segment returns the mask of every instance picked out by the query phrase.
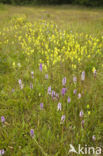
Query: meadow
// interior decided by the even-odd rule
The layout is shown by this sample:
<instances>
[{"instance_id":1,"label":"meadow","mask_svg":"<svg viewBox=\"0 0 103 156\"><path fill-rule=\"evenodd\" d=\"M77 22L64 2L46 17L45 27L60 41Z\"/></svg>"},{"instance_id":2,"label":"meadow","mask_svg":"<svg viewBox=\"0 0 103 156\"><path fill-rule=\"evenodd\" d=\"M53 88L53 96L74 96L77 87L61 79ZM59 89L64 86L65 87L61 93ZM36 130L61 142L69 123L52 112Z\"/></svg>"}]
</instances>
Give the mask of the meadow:
<instances>
[{"instance_id":1,"label":"meadow","mask_svg":"<svg viewBox=\"0 0 103 156\"><path fill-rule=\"evenodd\" d=\"M97 148L98 146L102 149L101 154L97 151L88 153L85 155L103 155L103 75L103 8L88 8L84 7L67 5L57 6L13 6L0 4L0 155L11 156L75 156L75 153L69 153L70 145L71 144L77 149L79 144L83 147L88 146ZM78 155L84 155L83 152Z\"/></svg>"}]
</instances>

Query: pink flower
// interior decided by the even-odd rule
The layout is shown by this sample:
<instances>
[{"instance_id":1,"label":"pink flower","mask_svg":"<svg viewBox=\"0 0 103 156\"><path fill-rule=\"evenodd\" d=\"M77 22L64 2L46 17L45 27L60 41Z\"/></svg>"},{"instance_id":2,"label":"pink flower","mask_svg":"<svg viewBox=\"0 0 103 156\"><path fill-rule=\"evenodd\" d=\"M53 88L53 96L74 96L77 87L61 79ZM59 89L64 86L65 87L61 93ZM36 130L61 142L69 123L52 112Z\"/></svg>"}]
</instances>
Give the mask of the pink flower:
<instances>
[{"instance_id":1,"label":"pink flower","mask_svg":"<svg viewBox=\"0 0 103 156\"><path fill-rule=\"evenodd\" d=\"M60 110L61 112L61 103L58 103L57 110L58 112Z\"/></svg>"},{"instance_id":2,"label":"pink flower","mask_svg":"<svg viewBox=\"0 0 103 156\"><path fill-rule=\"evenodd\" d=\"M65 86L66 82L66 77L64 77L62 81L62 85Z\"/></svg>"},{"instance_id":3,"label":"pink flower","mask_svg":"<svg viewBox=\"0 0 103 156\"><path fill-rule=\"evenodd\" d=\"M82 98L81 97L81 93L78 94L78 99Z\"/></svg>"},{"instance_id":4,"label":"pink flower","mask_svg":"<svg viewBox=\"0 0 103 156\"><path fill-rule=\"evenodd\" d=\"M5 153L4 149L1 149L0 151L0 155L4 155Z\"/></svg>"},{"instance_id":5,"label":"pink flower","mask_svg":"<svg viewBox=\"0 0 103 156\"><path fill-rule=\"evenodd\" d=\"M67 90L67 88L62 88L61 94L64 96Z\"/></svg>"},{"instance_id":6,"label":"pink flower","mask_svg":"<svg viewBox=\"0 0 103 156\"><path fill-rule=\"evenodd\" d=\"M43 109L43 103L40 103L40 108Z\"/></svg>"},{"instance_id":7,"label":"pink flower","mask_svg":"<svg viewBox=\"0 0 103 156\"><path fill-rule=\"evenodd\" d=\"M70 103L71 102L71 98L69 97L68 96L67 102Z\"/></svg>"},{"instance_id":8,"label":"pink flower","mask_svg":"<svg viewBox=\"0 0 103 156\"><path fill-rule=\"evenodd\" d=\"M1 122L4 123L5 121L5 117L3 116L1 116Z\"/></svg>"},{"instance_id":9,"label":"pink flower","mask_svg":"<svg viewBox=\"0 0 103 156\"><path fill-rule=\"evenodd\" d=\"M51 95L51 86L49 86L48 89L48 94Z\"/></svg>"},{"instance_id":10,"label":"pink flower","mask_svg":"<svg viewBox=\"0 0 103 156\"><path fill-rule=\"evenodd\" d=\"M79 116L81 119L84 115L84 113L82 109L79 114Z\"/></svg>"},{"instance_id":11,"label":"pink flower","mask_svg":"<svg viewBox=\"0 0 103 156\"><path fill-rule=\"evenodd\" d=\"M61 123L64 123L65 119L65 115L62 115L61 119Z\"/></svg>"},{"instance_id":12,"label":"pink flower","mask_svg":"<svg viewBox=\"0 0 103 156\"><path fill-rule=\"evenodd\" d=\"M42 70L42 64L40 64L39 69L41 72Z\"/></svg>"},{"instance_id":13,"label":"pink flower","mask_svg":"<svg viewBox=\"0 0 103 156\"><path fill-rule=\"evenodd\" d=\"M34 129L31 129L30 132L30 136L33 137L34 137Z\"/></svg>"},{"instance_id":14,"label":"pink flower","mask_svg":"<svg viewBox=\"0 0 103 156\"><path fill-rule=\"evenodd\" d=\"M74 89L73 92L74 96L77 92L77 89Z\"/></svg>"},{"instance_id":15,"label":"pink flower","mask_svg":"<svg viewBox=\"0 0 103 156\"><path fill-rule=\"evenodd\" d=\"M34 72L32 70L31 74L33 80L34 77Z\"/></svg>"},{"instance_id":16,"label":"pink flower","mask_svg":"<svg viewBox=\"0 0 103 156\"><path fill-rule=\"evenodd\" d=\"M19 85L23 84L22 83L22 80L20 78L18 81Z\"/></svg>"},{"instance_id":17,"label":"pink flower","mask_svg":"<svg viewBox=\"0 0 103 156\"><path fill-rule=\"evenodd\" d=\"M21 89L23 89L24 85L22 84L22 80L20 78L18 81L20 88Z\"/></svg>"},{"instance_id":18,"label":"pink flower","mask_svg":"<svg viewBox=\"0 0 103 156\"><path fill-rule=\"evenodd\" d=\"M94 141L96 141L96 138L93 134L92 139Z\"/></svg>"},{"instance_id":19,"label":"pink flower","mask_svg":"<svg viewBox=\"0 0 103 156\"><path fill-rule=\"evenodd\" d=\"M83 71L81 75L81 80L84 81L85 79L85 71Z\"/></svg>"},{"instance_id":20,"label":"pink flower","mask_svg":"<svg viewBox=\"0 0 103 156\"><path fill-rule=\"evenodd\" d=\"M73 78L73 82L76 83L77 81L77 77L75 75Z\"/></svg>"}]
</instances>

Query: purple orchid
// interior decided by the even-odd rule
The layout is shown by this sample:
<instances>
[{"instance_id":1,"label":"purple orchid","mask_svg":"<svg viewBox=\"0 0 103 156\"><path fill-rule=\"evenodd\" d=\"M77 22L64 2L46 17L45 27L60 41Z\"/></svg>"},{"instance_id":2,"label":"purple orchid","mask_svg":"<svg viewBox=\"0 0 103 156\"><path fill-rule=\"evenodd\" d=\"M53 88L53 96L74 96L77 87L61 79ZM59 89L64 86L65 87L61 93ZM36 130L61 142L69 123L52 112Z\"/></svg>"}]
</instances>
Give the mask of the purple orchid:
<instances>
[{"instance_id":1,"label":"purple orchid","mask_svg":"<svg viewBox=\"0 0 103 156\"><path fill-rule=\"evenodd\" d=\"M58 112L60 110L61 112L61 103L58 103L57 110Z\"/></svg>"},{"instance_id":2,"label":"purple orchid","mask_svg":"<svg viewBox=\"0 0 103 156\"><path fill-rule=\"evenodd\" d=\"M48 89L48 94L51 95L51 86L49 86Z\"/></svg>"},{"instance_id":3,"label":"purple orchid","mask_svg":"<svg viewBox=\"0 0 103 156\"><path fill-rule=\"evenodd\" d=\"M63 123L65 120L65 115L62 115L61 119L61 123Z\"/></svg>"},{"instance_id":4,"label":"purple orchid","mask_svg":"<svg viewBox=\"0 0 103 156\"><path fill-rule=\"evenodd\" d=\"M40 62L39 70L42 71L42 64Z\"/></svg>"},{"instance_id":5,"label":"purple orchid","mask_svg":"<svg viewBox=\"0 0 103 156\"><path fill-rule=\"evenodd\" d=\"M62 88L61 94L64 96L67 90L67 88Z\"/></svg>"},{"instance_id":6,"label":"purple orchid","mask_svg":"<svg viewBox=\"0 0 103 156\"><path fill-rule=\"evenodd\" d=\"M66 77L64 77L62 81L62 85L65 86L66 82Z\"/></svg>"},{"instance_id":7,"label":"purple orchid","mask_svg":"<svg viewBox=\"0 0 103 156\"><path fill-rule=\"evenodd\" d=\"M84 81L85 79L85 71L83 71L81 75L81 80Z\"/></svg>"},{"instance_id":8,"label":"purple orchid","mask_svg":"<svg viewBox=\"0 0 103 156\"><path fill-rule=\"evenodd\" d=\"M76 83L77 81L77 77L75 75L73 78L73 82Z\"/></svg>"},{"instance_id":9,"label":"purple orchid","mask_svg":"<svg viewBox=\"0 0 103 156\"><path fill-rule=\"evenodd\" d=\"M30 132L30 136L33 137L34 137L34 129L31 129Z\"/></svg>"},{"instance_id":10,"label":"purple orchid","mask_svg":"<svg viewBox=\"0 0 103 156\"><path fill-rule=\"evenodd\" d=\"M79 114L79 116L81 119L84 115L84 113L82 109Z\"/></svg>"},{"instance_id":11,"label":"purple orchid","mask_svg":"<svg viewBox=\"0 0 103 156\"><path fill-rule=\"evenodd\" d=\"M43 103L40 103L40 108L43 109Z\"/></svg>"},{"instance_id":12,"label":"purple orchid","mask_svg":"<svg viewBox=\"0 0 103 156\"><path fill-rule=\"evenodd\" d=\"M71 102L71 98L68 96L67 102L70 103Z\"/></svg>"},{"instance_id":13,"label":"purple orchid","mask_svg":"<svg viewBox=\"0 0 103 156\"><path fill-rule=\"evenodd\" d=\"M74 89L73 92L74 96L77 92L77 89Z\"/></svg>"},{"instance_id":14,"label":"purple orchid","mask_svg":"<svg viewBox=\"0 0 103 156\"><path fill-rule=\"evenodd\" d=\"M3 116L1 116L1 122L4 123L5 121L5 117Z\"/></svg>"}]
</instances>

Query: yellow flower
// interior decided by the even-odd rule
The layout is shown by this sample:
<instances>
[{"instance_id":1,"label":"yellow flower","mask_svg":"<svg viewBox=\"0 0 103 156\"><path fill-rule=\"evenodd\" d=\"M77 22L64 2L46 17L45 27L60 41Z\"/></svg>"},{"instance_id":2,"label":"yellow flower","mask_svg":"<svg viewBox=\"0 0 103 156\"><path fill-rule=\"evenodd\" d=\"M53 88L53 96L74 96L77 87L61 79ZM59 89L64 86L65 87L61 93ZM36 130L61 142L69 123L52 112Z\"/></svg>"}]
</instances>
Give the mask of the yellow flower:
<instances>
[{"instance_id":1,"label":"yellow flower","mask_svg":"<svg viewBox=\"0 0 103 156\"><path fill-rule=\"evenodd\" d=\"M92 69L93 74L94 72L95 74L96 69L94 66Z\"/></svg>"},{"instance_id":2,"label":"yellow flower","mask_svg":"<svg viewBox=\"0 0 103 156\"><path fill-rule=\"evenodd\" d=\"M12 63L12 64L15 69L15 62Z\"/></svg>"},{"instance_id":3,"label":"yellow flower","mask_svg":"<svg viewBox=\"0 0 103 156\"><path fill-rule=\"evenodd\" d=\"M92 56L88 55L88 59L89 58Z\"/></svg>"},{"instance_id":4,"label":"yellow flower","mask_svg":"<svg viewBox=\"0 0 103 156\"><path fill-rule=\"evenodd\" d=\"M90 107L88 103L87 108L88 110Z\"/></svg>"},{"instance_id":5,"label":"yellow flower","mask_svg":"<svg viewBox=\"0 0 103 156\"><path fill-rule=\"evenodd\" d=\"M92 114L90 113L92 112L88 111L88 115Z\"/></svg>"}]
</instances>

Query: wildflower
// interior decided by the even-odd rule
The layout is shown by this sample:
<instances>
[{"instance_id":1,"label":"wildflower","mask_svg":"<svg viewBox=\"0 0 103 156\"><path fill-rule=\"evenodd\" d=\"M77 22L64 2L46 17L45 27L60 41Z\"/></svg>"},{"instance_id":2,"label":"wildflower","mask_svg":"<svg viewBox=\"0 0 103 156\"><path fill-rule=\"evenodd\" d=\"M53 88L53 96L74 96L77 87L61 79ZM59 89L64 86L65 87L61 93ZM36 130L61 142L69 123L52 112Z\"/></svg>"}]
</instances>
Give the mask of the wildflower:
<instances>
[{"instance_id":1,"label":"wildflower","mask_svg":"<svg viewBox=\"0 0 103 156\"><path fill-rule=\"evenodd\" d=\"M45 79L48 79L48 74L45 74Z\"/></svg>"},{"instance_id":2,"label":"wildflower","mask_svg":"<svg viewBox=\"0 0 103 156\"><path fill-rule=\"evenodd\" d=\"M5 152L3 148L1 151L3 152L1 152L3 156Z\"/></svg>"},{"instance_id":3,"label":"wildflower","mask_svg":"<svg viewBox=\"0 0 103 156\"><path fill-rule=\"evenodd\" d=\"M33 89L33 85L34 84L30 83L30 88Z\"/></svg>"},{"instance_id":4,"label":"wildflower","mask_svg":"<svg viewBox=\"0 0 103 156\"><path fill-rule=\"evenodd\" d=\"M34 72L32 70L31 74L33 80L34 77Z\"/></svg>"},{"instance_id":5,"label":"wildflower","mask_svg":"<svg viewBox=\"0 0 103 156\"><path fill-rule=\"evenodd\" d=\"M39 69L41 72L42 70L42 64L40 64Z\"/></svg>"},{"instance_id":6,"label":"wildflower","mask_svg":"<svg viewBox=\"0 0 103 156\"><path fill-rule=\"evenodd\" d=\"M39 98L41 95L41 93L39 93Z\"/></svg>"},{"instance_id":7,"label":"wildflower","mask_svg":"<svg viewBox=\"0 0 103 156\"><path fill-rule=\"evenodd\" d=\"M69 97L68 96L67 102L70 103L71 102L71 98Z\"/></svg>"},{"instance_id":8,"label":"wildflower","mask_svg":"<svg viewBox=\"0 0 103 156\"><path fill-rule=\"evenodd\" d=\"M32 70L31 75L34 75L34 72Z\"/></svg>"},{"instance_id":9,"label":"wildflower","mask_svg":"<svg viewBox=\"0 0 103 156\"><path fill-rule=\"evenodd\" d=\"M65 86L66 82L66 77L64 77L62 81L62 85Z\"/></svg>"},{"instance_id":10,"label":"wildflower","mask_svg":"<svg viewBox=\"0 0 103 156\"><path fill-rule=\"evenodd\" d=\"M82 98L81 97L81 93L78 94L78 99Z\"/></svg>"},{"instance_id":11,"label":"wildflower","mask_svg":"<svg viewBox=\"0 0 103 156\"><path fill-rule=\"evenodd\" d=\"M74 89L73 92L74 96L77 92L77 89Z\"/></svg>"},{"instance_id":12,"label":"wildflower","mask_svg":"<svg viewBox=\"0 0 103 156\"><path fill-rule=\"evenodd\" d=\"M5 153L4 149L1 149L0 151L0 155L4 155Z\"/></svg>"},{"instance_id":13,"label":"wildflower","mask_svg":"<svg viewBox=\"0 0 103 156\"><path fill-rule=\"evenodd\" d=\"M57 92L55 96L57 97L55 98L59 98L59 94Z\"/></svg>"},{"instance_id":14,"label":"wildflower","mask_svg":"<svg viewBox=\"0 0 103 156\"><path fill-rule=\"evenodd\" d=\"M90 113L92 112L88 111L88 115L92 114Z\"/></svg>"},{"instance_id":15,"label":"wildflower","mask_svg":"<svg viewBox=\"0 0 103 156\"><path fill-rule=\"evenodd\" d=\"M12 63L12 64L15 69L15 62Z\"/></svg>"},{"instance_id":16,"label":"wildflower","mask_svg":"<svg viewBox=\"0 0 103 156\"><path fill-rule=\"evenodd\" d=\"M61 103L58 103L57 110L58 112L60 110L61 112Z\"/></svg>"},{"instance_id":17,"label":"wildflower","mask_svg":"<svg viewBox=\"0 0 103 156\"><path fill-rule=\"evenodd\" d=\"M96 69L97 68L93 67L92 71L94 75L95 77L96 75Z\"/></svg>"},{"instance_id":18,"label":"wildflower","mask_svg":"<svg viewBox=\"0 0 103 156\"><path fill-rule=\"evenodd\" d=\"M96 72L96 68L94 66L92 69L93 74L94 73Z\"/></svg>"},{"instance_id":19,"label":"wildflower","mask_svg":"<svg viewBox=\"0 0 103 156\"><path fill-rule=\"evenodd\" d=\"M18 81L21 89L23 89L23 87L22 80L20 78L19 81Z\"/></svg>"},{"instance_id":20,"label":"wildflower","mask_svg":"<svg viewBox=\"0 0 103 156\"><path fill-rule=\"evenodd\" d=\"M43 103L40 103L40 108L43 109Z\"/></svg>"},{"instance_id":21,"label":"wildflower","mask_svg":"<svg viewBox=\"0 0 103 156\"><path fill-rule=\"evenodd\" d=\"M84 115L83 110L81 110L79 114L79 116L81 119Z\"/></svg>"},{"instance_id":22,"label":"wildflower","mask_svg":"<svg viewBox=\"0 0 103 156\"><path fill-rule=\"evenodd\" d=\"M22 80L20 79L18 81L20 86L22 84Z\"/></svg>"},{"instance_id":23,"label":"wildflower","mask_svg":"<svg viewBox=\"0 0 103 156\"><path fill-rule=\"evenodd\" d=\"M34 137L34 129L31 129L30 132L30 136L33 137Z\"/></svg>"},{"instance_id":24,"label":"wildflower","mask_svg":"<svg viewBox=\"0 0 103 156\"><path fill-rule=\"evenodd\" d=\"M90 107L88 103L87 108L88 110Z\"/></svg>"},{"instance_id":25,"label":"wildflower","mask_svg":"<svg viewBox=\"0 0 103 156\"><path fill-rule=\"evenodd\" d=\"M51 86L49 86L48 89L48 94L51 95Z\"/></svg>"},{"instance_id":26,"label":"wildflower","mask_svg":"<svg viewBox=\"0 0 103 156\"><path fill-rule=\"evenodd\" d=\"M77 77L75 75L73 78L73 82L76 83L77 81Z\"/></svg>"},{"instance_id":27,"label":"wildflower","mask_svg":"<svg viewBox=\"0 0 103 156\"><path fill-rule=\"evenodd\" d=\"M92 139L94 142L96 139L96 138L93 134Z\"/></svg>"},{"instance_id":28,"label":"wildflower","mask_svg":"<svg viewBox=\"0 0 103 156\"><path fill-rule=\"evenodd\" d=\"M85 71L83 71L81 75L81 80L84 81L85 79Z\"/></svg>"},{"instance_id":29,"label":"wildflower","mask_svg":"<svg viewBox=\"0 0 103 156\"><path fill-rule=\"evenodd\" d=\"M55 97L55 91L52 91L52 97Z\"/></svg>"},{"instance_id":30,"label":"wildflower","mask_svg":"<svg viewBox=\"0 0 103 156\"><path fill-rule=\"evenodd\" d=\"M67 88L62 88L61 94L64 96L67 90Z\"/></svg>"},{"instance_id":31,"label":"wildflower","mask_svg":"<svg viewBox=\"0 0 103 156\"><path fill-rule=\"evenodd\" d=\"M21 65L21 64L19 63L17 64L20 69Z\"/></svg>"},{"instance_id":32,"label":"wildflower","mask_svg":"<svg viewBox=\"0 0 103 156\"><path fill-rule=\"evenodd\" d=\"M3 116L1 116L1 122L4 123L5 121L5 117Z\"/></svg>"},{"instance_id":33,"label":"wildflower","mask_svg":"<svg viewBox=\"0 0 103 156\"><path fill-rule=\"evenodd\" d=\"M63 123L65 120L65 115L62 115L61 119L61 123Z\"/></svg>"}]
</instances>

